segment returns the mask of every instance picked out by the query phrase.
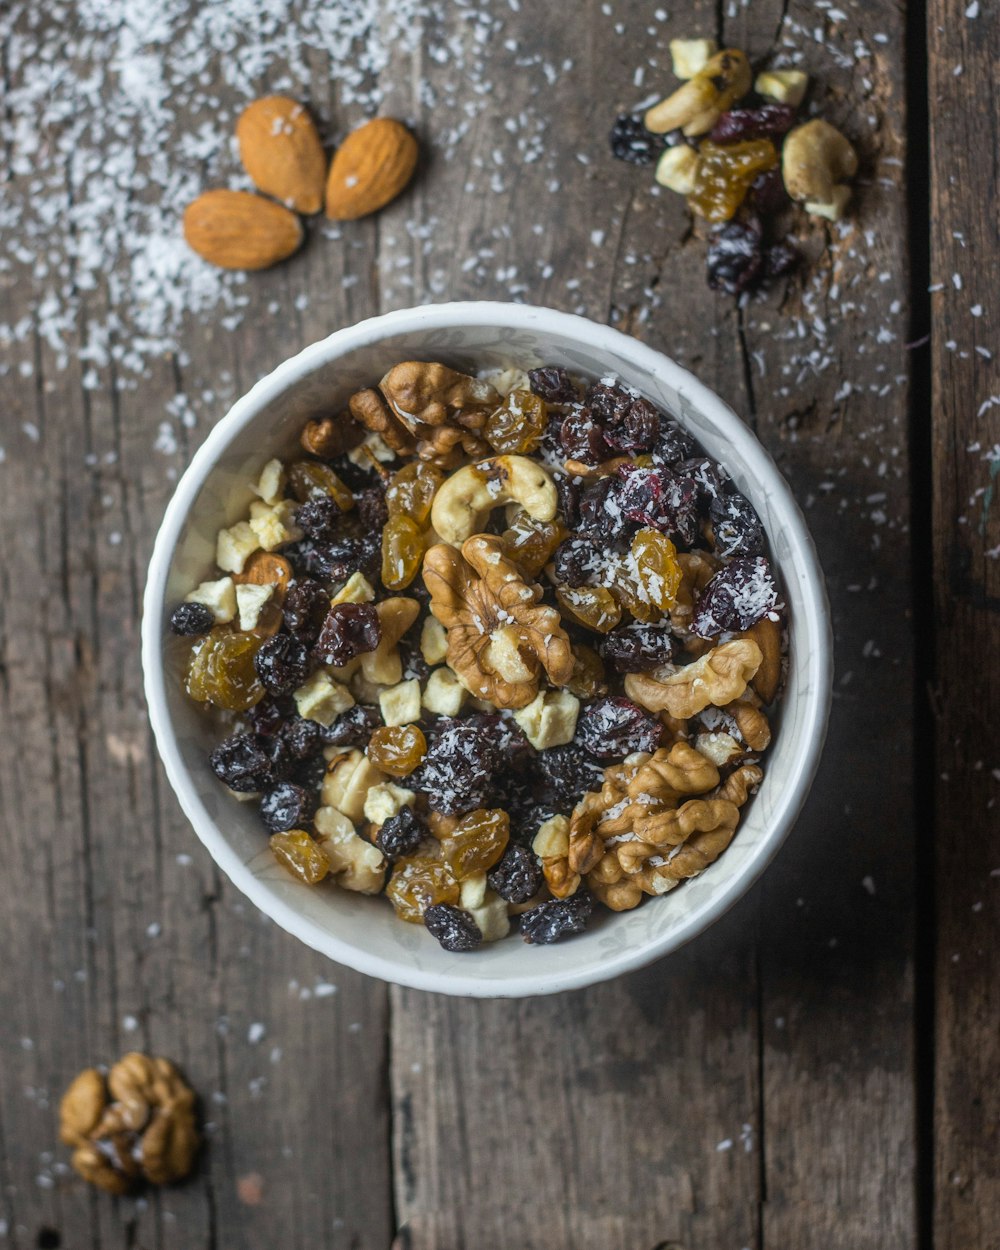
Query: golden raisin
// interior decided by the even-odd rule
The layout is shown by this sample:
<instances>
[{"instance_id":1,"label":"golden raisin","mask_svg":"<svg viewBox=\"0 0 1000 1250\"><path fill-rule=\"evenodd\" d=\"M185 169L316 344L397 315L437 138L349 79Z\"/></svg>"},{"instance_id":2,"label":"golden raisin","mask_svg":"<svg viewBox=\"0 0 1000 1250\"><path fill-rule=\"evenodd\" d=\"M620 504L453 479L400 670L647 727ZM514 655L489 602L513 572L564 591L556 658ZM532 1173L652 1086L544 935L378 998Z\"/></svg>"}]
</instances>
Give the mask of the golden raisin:
<instances>
[{"instance_id":1,"label":"golden raisin","mask_svg":"<svg viewBox=\"0 0 1000 1250\"><path fill-rule=\"evenodd\" d=\"M615 627L621 619L621 609L610 591L603 587L575 587L557 586L556 596L562 609L580 623L597 632L606 633Z\"/></svg>"},{"instance_id":2,"label":"golden raisin","mask_svg":"<svg viewBox=\"0 0 1000 1250\"><path fill-rule=\"evenodd\" d=\"M442 858L459 881L489 869L501 858L509 839L509 815L501 809L477 809L462 818L452 832L441 841Z\"/></svg>"},{"instance_id":3,"label":"golden raisin","mask_svg":"<svg viewBox=\"0 0 1000 1250\"><path fill-rule=\"evenodd\" d=\"M500 406L488 417L483 431L487 440L496 451L507 454L525 454L535 450L545 432L548 421L548 411L545 402L529 390L517 389L511 392Z\"/></svg>"},{"instance_id":4,"label":"golden raisin","mask_svg":"<svg viewBox=\"0 0 1000 1250\"><path fill-rule=\"evenodd\" d=\"M426 533L412 517L398 513L387 522L382 531L382 555L381 578L386 588L392 590L402 589L410 584L418 572L426 545Z\"/></svg>"},{"instance_id":5,"label":"golden raisin","mask_svg":"<svg viewBox=\"0 0 1000 1250\"><path fill-rule=\"evenodd\" d=\"M230 632L216 628L196 644L192 651L186 684L187 693L196 701L210 703L225 710L245 711L256 704L264 695L264 690L253 664L254 657L264 639L252 633Z\"/></svg>"},{"instance_id":6,"label":"golden raisin","mask_svg":"<svg viewBox=\"0 0 1000 1250\"><path fill-rule=\"evenodd\" d=\"M607 692L604 663L598 653L586 644L573 643L574 667L570 680L566 684L566 688L580 699L589 699Z\"/></svg>"},{"instance_id":7,"label":"golden raisin","mask_svg":"<svg viewBox=\"0 0 1000 1250\"><path fill-rule=\"evenodd\" d=\"M730 221L742 202L751 184L758 175L775 167L778 163L777 152L773 143L766 138L719 146L707 141L700 146L694 189L688 197L688 203L692 211L712 222Z\"/></svg>"},{"instance_id":8,"label":"golden raisin","mask_svg":"<svg viewBox=\"0 0 1000 1250\"><path fill-rule=\"evenodd\" d=\"M290 466L288 472L289 485L296 499L303 503L315 498L328 497L333 499L342 512L349 511L354 505L354 496L350 489L328 465L315 461L297 461Z\"/></svg>"},{"instance_id":9,"label":"golden raisin","mask_svg":"<svg viewBox=\"0 0 1000 1250\"><path fill-rule=\"evenodd\" d=\"M390 776L404 777L413 772L423 759L427 748L426 738L417 724L380 727L373 732L367 747L367 754L372 763Z\"/></svg>"},{"instance_id":10,"label":"golden raisin","mask_svg":"<svg viewBox=\"0 0 1000 1250\"><path fill-rule=\"evenodd\" d=\"M519 509L511 521L510 526L502 535L504 554L515 563L527 577L536 577L549 561L567 532L558 522L545 522L534 519L523 509Z\"/></svg>"},{"instance_id":11,"label":"golden raisin","mask_svg":"<svg viewBox=\"0 0 1000 1250\"><path fill-rule=\"evenodd\" d=\"M443 472L430 462L420 460L410 462L393 475L385 496L390 519L400 516L408 517L420 528L428 523L434 496L445 478Z\"/></svg>"},{"instance_id":12,"label":"golden raisin","mask_svg":"<svg viewBox=\"0 0 1000 1250\"><path fill-rule=\"evenodd\" d=\"M268 841L276 860L296 878L308 885L315 885L326 877L330 869L329 860L319 844L306 831L299 829L295 829L285 832L274 833Z\"/></svg>"},{"instance_id":13,"label":"golden raisin","mask_svg":"<svg viewBox=\"0 0 1000 1250\"><path fill-rule=\"evenodd\" d=\"M625 560L615 584L616 595L638 621L649 623L659 620L663 613L674 607L682 578L682 573L674 544L663 534L651 528L642 528L633 538L629 555Z\"/></svg>"},{"instance_id":14,"label":"golden raisin","mask_svg":"<svg viewBox=\"0 0 1000 1250\"><path fill-rule=\"evenodd\" d=\"M456 904L460 895L459 884L448 865L440 861L422 857L406 857L397 862L385 891L399 919L413 923L422 923L424 913L428 907L442 903Z\"/></svg>"}]
</instances>

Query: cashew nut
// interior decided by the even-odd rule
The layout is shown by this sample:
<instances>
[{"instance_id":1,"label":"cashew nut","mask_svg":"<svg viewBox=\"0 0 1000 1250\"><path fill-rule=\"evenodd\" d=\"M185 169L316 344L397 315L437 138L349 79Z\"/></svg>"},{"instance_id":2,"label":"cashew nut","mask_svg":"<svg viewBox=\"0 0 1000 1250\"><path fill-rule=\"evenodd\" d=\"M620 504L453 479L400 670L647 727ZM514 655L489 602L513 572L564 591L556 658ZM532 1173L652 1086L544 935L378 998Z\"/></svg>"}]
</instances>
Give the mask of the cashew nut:
<instances>
[{"instance_id":1,"label":"cashew nut","mask_svg":"<svg viewBox=\"0 0 1000 1250\"><path fill-rule=\"evenodd\" d=\"M459 469L442 483L434 499L431 516L432 526L444 542L458 547L472 535L481 532L491 510L511 502L519 503L535 520L550 521L556 516L558 504L556 488L547 470L535 461L521 456L507 455L494 457Z\"/></svg>"},{"instance_id":2,"label":"cashew nut","mask_svg":"<svg viewBox=\"0 0 1000 1250\"><path fill-rule=\"evenodd\" d=\"M715 124L721 114L750 90L752 79L750 64L743 52L736 49L725 49L710 58L698 73L671 95L647 111L644 118L644 126L653 133L662 134L681 128L686 136L693 137L707 133Z\"/></svg>"},{"instance_id":3,"label":"cashew nut","mask_svg":"<svg viewBox=\"0 0 1000 1250\"><path fill-rule=\"evenodd\" d=\"M782 151L782 173L786 189L791 199L808 203L809 211L816 213L823 209L822 215L840 219L846 200L844 194L846 189L837 185L855 174L858 166L857 154L845 136L832 125L821 119L814 119L791 131L785 139Z\"/></svg>"}]
</instances>

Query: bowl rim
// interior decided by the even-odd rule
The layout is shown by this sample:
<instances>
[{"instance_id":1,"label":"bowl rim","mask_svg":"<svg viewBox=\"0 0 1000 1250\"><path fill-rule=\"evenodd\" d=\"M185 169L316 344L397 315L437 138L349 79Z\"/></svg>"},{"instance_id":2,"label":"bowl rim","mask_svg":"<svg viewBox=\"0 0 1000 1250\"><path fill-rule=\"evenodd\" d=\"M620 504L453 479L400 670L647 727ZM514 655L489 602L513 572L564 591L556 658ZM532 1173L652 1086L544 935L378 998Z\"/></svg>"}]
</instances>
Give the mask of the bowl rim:
<instances>
[{"instance_id":1,"label":"bowl rim","mask_svg":"<svg viewBox=\"0 0 1000 1250\"><path fill-rule=\"evenodd\" d=\"M487 301L456 301L402 309L375 316L336 331L285 360L251 387L214 426L178 481L155 538L143 596L141 656L148 713L159 755L182 811L219 868L252 903L289 933L334 961L385 981L417 989L468 997L529 997L579 988L613 978L649 964L675 950L709 927L747 892L782 845L800 813L816 773L825 740L832 695L832 627L826 588L815 547L799 505L772 457L736 413L704 383L665 354L616 329L581 316L534 305ZM541 969L499 981L483 981L474 970L446 975L383 958L325 931L280 897L243 862L202 803L182 759L168 709L162 629L169 569L190 509L219 458L236 436L264 407L319 366L394 334L441 330L460 326L516 330L530 327L562 334L598 351L607 350L661 378L686 395L739 451L748 469L764 481L785 516L785 527L801 572L799 582L805 605L802 622L812 678L803 697L808 709L800 742L771 822L738 874L672 932L578 969Z\"/></svg>"}]
</instances>

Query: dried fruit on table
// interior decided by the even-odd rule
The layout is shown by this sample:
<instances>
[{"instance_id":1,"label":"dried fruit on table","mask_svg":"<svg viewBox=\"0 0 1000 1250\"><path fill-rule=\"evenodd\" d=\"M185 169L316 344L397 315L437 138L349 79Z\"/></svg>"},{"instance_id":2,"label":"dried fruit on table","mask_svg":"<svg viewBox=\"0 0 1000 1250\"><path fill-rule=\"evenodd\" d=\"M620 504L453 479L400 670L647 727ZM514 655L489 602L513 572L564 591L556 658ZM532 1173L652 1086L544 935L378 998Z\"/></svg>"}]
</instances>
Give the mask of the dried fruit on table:
<instances>
[{"instance_id":1,"label":"dried fruit on table","mask_svg":"<svg viewBox=\"0 0 1000 1250\"><path fill-rule=\"evenodd\" d=\"M489 415L483 428L483 434L494 449L502 453L528 454L536 449L548 425L548 409L544 401L529 390L515 389L509 393L500 406Z\"/></svg>"},{"instance_id":2,"label":"dried fruit on table","mask_svg":"<svg viewBox=\"0 0 1000 1250\"><path fill-rule=\"evenodd\" d=\"M432 463L415 459L393 474L385 493L385 500L390 520L403 516L413 520L419 528L429 524L433 500L445 477L444 473Z\"/></svg>"},{"instance_id":3,"label":"dried fruit on table","mask_svg":"<svg viewBox=\"0 0 1000 1250\"><path fill-rule=\"evenodd\" d=\"M264 688L254 667L254 658L263 641L255 634L214 630L195 646L192 652L186 683L187 692L195 701L210 703L219 708L232 711L246 711L264 696Z\"/></svg>"},{"instance_id":4,"label":"dried fruit on table","mask_svg":"<svg viewBox=\"0 0 1000 1250\"><path fill-rule=\"evenodd\" d=\"M426 909L423 919L425 926L445 950L456 953L475 950L482 942L482 934L472 916L466 911L446 903L438 903Z\"/></svg>"},{"instance_id":5,"label":"dried fruit on table","mask_svg":"<svg viewBox=\"0 0 1000 1250\"><path fill-rule=\"evenodd\" d=\"M183 221L184 236L189 246L207 261L219 267L238 270L255 270L269 267L287 258L299 248L303 237L303 228L298 216L281 205L249 192L219 189L205 192L185 209Z\"/></svg>"},{"instance_id":6,"label":"dried fruit on table","mask_svg":"<svg viewBox=\"0 0 1000 1250\"><path fill-rule=\"evenodd\" d=\"M409 586L418 573L427 544L427 532L410 516L399 514L391 517L382 530L382 549L381 580L387 589L398 590Z\"/></svg>"},{"instance_id":7,"label":"dried fruit on table","mask_svg":"<svg viewBox=\"0 0 1000 1250\"><path fill-rule=\"evenodd\" d=\"M442 858L458 881L462 881L475 874L487 871L500 859L509 840L510 824L507 812L501 809L478 809L463 817L450 835L440 841Z\"/></svg>"},{"instance_id":8,"label":"dried fruit on table","mask_svg":"<svg viewBox=\"0 0 1000 1250\"><path fill-rule=\"evenodd\" d=\"M409 182L416 168L419 152L416 138L401 122L388 118L376 118L364 124L347 137L336 152L331 163L326 185L326 215L333 220L350 220L362 217L381 209L400 194Z\"/></svg>"},{"instance_id":9,"label":"dried fruit on table","mask_svg":"<svg viewBox=\"0 0 1000 1250\"><path fill-rule=\"evenodd\" d=\"M641 117L633 114L622 114L615 119L609 136L612 153L617 159L638 165L648 165L652 163L663 148L663 138L646 129Z\"/></svg>"},{"instance_id":10,"label":"dried fruit on table","mask_svg":"<svg viewBox=\"0 0 1000 1250\"><path fill-rule=\"evenodd\" d=\"M296 878L307 885L316 885L327 876L330 870L330 863L321 846L303 829L293 829L286 832L274 833L269 840L270 849L279 863Z\"/></svg>"},{"instance_id":11,"label":"dried fruit on table","mask_svg":"<svg viewBox=\"0 0 1000 1250\"><path fill-rule=\"evenodd\" d=\"M367 752L369 759L382 771L394 777L406 777L417 768L426 754L427 746L425 735L417 724L384 726L374 731L368 743Z\"/></svg>"},{"instance_id":12,"label":"dried fruit on table","mask_svg":"<svg viewBox=\"0 0 1000 1250\"><path fill-rule=\"evenodd\" d=\"M708 142L702 143L695 188L688 198L688 204L694 212L710 221L719 222L731 219L742 202L750 186L759 174L777 166L778 158L774 144L767 139L730 144L723 146Z\"/></svg>"},{"instance_id":13,"label":"dried fruit on table","mask_svg":"<svg viewBox=\"0 0 1000 1250\"><path fill-rule=\"evenodd\" d=\"M304 504L309 500L330 498L335 502L342 513L354 508L354 494L329 465L318 461L307 461L303 460L292 463L288 470L289 485L296 499Z\"/></svg>"},{"instance_id":14,"label":"dried fruit on table","mask_svg":"<svg viewBox=\"0 0 1000 1250\"><path fill-rule=\"evenodd\" d=\"M782 104L766 104L755 108L742 108L730 110L721 115L708 136L708 141L714 144L723 145L758 139L781 139L794 125L797 111L792 107Z\"/></svg>"},{"instance_id":15,"label":"dried fruit on table","mask_svg":"<svg viewBox=\"0 0 1000 1250\"><path fill-rule=\"evenodd\" d=\"M283 96L268 96L254 101L244 109L237 123L236 132L242 163L258 189L280 201L296 211L307 215L318 212L322 206L326 167L326 158L318 132L306 109L294 100Z\"/></svg>"},{"instance_id":16,"label":"dried fruit on table","mask_svg":"<svg viewBox=\"0 0 1000 1250\"><path fill-rule=\"evenodd\" d=\"M587 586L574 587L564 586L556 586L556 596L561 608L574 620L590 629L600 633L606 633L614 628L621 620L621 609L610 591L602 586L593 587Z\"/></svg>"},{"instance_id":17,"label":"dried fruit on table","mask_svg":"<svg viewBox=\"0 0 1000 1250\"><path fill-rule=\"evenodd\" d=\"M443 903L456 904L460 896L460 886L448 865L441 861L422 857L412 856L400 859L396 864L385 891L399 918L410 923L422 923L424 914L428 907Z\"/></svg>"}]
</instances>

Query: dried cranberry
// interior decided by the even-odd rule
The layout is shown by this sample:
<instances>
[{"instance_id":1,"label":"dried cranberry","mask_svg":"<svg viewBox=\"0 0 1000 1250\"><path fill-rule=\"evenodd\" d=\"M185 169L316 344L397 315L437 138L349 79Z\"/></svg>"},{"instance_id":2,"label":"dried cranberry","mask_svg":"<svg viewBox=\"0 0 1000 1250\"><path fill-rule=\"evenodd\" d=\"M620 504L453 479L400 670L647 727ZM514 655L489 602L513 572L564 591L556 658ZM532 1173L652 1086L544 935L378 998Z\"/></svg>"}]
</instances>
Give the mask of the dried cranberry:
<instances>
[{"instance_id":1,"label":"dried cranberry","mask_svg":"<svg viewBox=\"0 0 1000 1250\"><path fill-rule=\"evenodd\" d=\"M399 859L414 854L427 833L426 824L411 806L404 806L400 811L383 822L375 838L375 844L389 862L394 862Z\"/></svg>"},{"instance_id":2,"label":"dried cranberry","mask_svg":"<svg viewBox=\"0 0 1000 1250\"><path fill-rule=\"evenodd\" d=\"M526 902L538 892L543 882L543 876L537 857L526 847L510 842L500 860L487 875L488 886L505 901L517 904Z\"/></svg>"},{"instance_id":3,"label":"dried cranberry","mask_svg":"<svg viewBox=\"0 0 1000 1250\"><path fill-rule=\"evenodd\" d=\"M356 511L365 530L371 531L376 530L380 532L388 520L388 509L383 488L377 484L355 494Z\"/></svg>"},{"instance_id":4,"label":"dried cranberry","mask_svg":"<svg viewBox=\"0 0 1000 1250\"><path fill-rule=\"evenodd\" d=\"M790 106L782 104L765 104L758 107L735 109L722 113L708 136L710 142L722 145L757 139L780 139L793 127L796 117L796 110Z\"/></svg>"},{"instance_id":5,"label":"dried cranberry","mask_svg":"<svg viewBox=\"0 0 1000 1250\"><path fill-rule=\"evenodd\" d=\"M253 662L255 670L268 693L278 696L288 694L304 682L308 674L308 653L305 645L291 634L277 634L264 641L254 656Z\"/></svg>"},{"instance_id":6,"label":"dried cranberry","mask_svg":"<svg viewBox=\"0 0 1000 1250\"><path fill-rule=\"evenodd\" d=\"M280 732L291 756L297 760L304 760L315 754L323 744L322 728L317 722L295 715L288 719L282 727Z\"/></svg>"},{"instance_id":7,"label":"dried cranberry","mask_svg":"<svg viewBox=\"0 0 1000 1250\"><path fill-rule=\"evenodd\" d=\"M330 594L320 583L310 578L301 578L292 583L288 589L283 607L283 618L285 626L298 638L306 643L315 642L330 607Z\"/></svg>"},{"instance_id":8,"label":"dried cranberry","mask_svg":"<svg viewBox=\"0 0 1000 1250\"><path fill-rule=\"evenodd\" d=\"M240 793L250 793L268 788L286 775L288 767L287 750L280 738L241 733L227 738L214 749L210 757L210 764L217 777L233 790Z\"/></svg>"},{"instance_id":9,"label":"dried cranberry","mask_svg":"<svg viewBox=\"0 0 1000 1250\"><path fill-rule=\"evenodd\" d=\"M753 286L763 274L764 264L761 227L759 221L751 219L732 221L713 233L707 252L708 284L710 288L724 291L730 294L739 294Z\"/></svg>"},{"instance_id":10,"label":"dried cranberry","mask_svg":"<svg viewBox=\"0 0 1000 1250\"><path fill-rule=\"evenodd\" d=\"M191 636L204 634L208 632L214 624L215 619L211 609L204 604L195 602L186 602L179 605L172 613L170 619L170 629L176 634L183 636Z\"/></svg>"},{"instance_id":11,"label":"dried cranberry","mask_svg":"<svg viewBox=\"0 0 1000 1250\"><path fill-rule=\"evenodd\" d=\"M576 730L576 741L593 755L603 759L620 760L634 752L654 752L660 744L663 727L659 721L630 700L622 696L610 696L591 703L581 711Z\"/></svg>"},{"instance_id":12,"label":"dried cranberry","mask_svg":"<svg viewBox=\"0 0 1000 1250\"><path fill-rule=\"evenodd\" d=\"M622 535L626 526L621 503L621 485L616 477L604 477L588 484L581 490L579 509L579 527L584 533L601 542L612 543Z\"/></svg>"},{"instance_id":13,"label":"dried cranberry","mask_svg":"<svg viewBox=\"0 0 1000 1250\"><path fill-rule=\"evenodd\" d=\"M529 370L527 374L531 391L548 403L556 404L576 402L578 396L577 388L568 372L564 368L551 366Z\"/></svg>"},{"instance_id":14,"label":"dried cranberry","mask_svg":"<svg viewBox=\"0 0 1000 1250\"><path fill-rule=\"evenodd\" d=\"M683 545L691 546L698 530L697 501L697 488L691 479L677 475L665 468L642 468L629 464L621 467L622 481L620 500L621 511L629 520L658 529Z\"/></svg>"},{"instance_id":15,"label":"dried cranberry","mask_svg":"<svg viewBox=\"0 0 1000 1250\"><path fill-rule=\"evenodd\" d=\"M549 785L549 790L556 806L562 810L568 810L578 802L584 793L600 789L603 781L603 767L577 743L545 749L539 755L539 766ZM531 835L537 831L537 824Z\"/></svg>"},{"instance_id":16,"label":"dried cranberry","mask_svg":"<svg viewBox=\"0 0 1000 1250\"><path fill-rule=\"evenodd\" d=\"M749 201L755 210L766 217L773 216L782 211L790 202L785 186L781 170L777 167L760 173L752 182L749 193Z\"/></svg>"},{"instance_id":17,"label":"dried cranberry","mask_svg":"<svg viewBox=\"0 0 1000 1250\"><path fill-rule=\"evenodd\" d=\"M674 472L692 481L695 485L697 492L697 502L700 509L706 513L714 500L718 499L725 492L728 476L722 466L706 457L698 457L679 462L673 466Z\"/></svg>"},{"instance_id":18,"label":"dried cranberry","mask_svg":"<svg viewBox=\"0 0 1000 1250\"><path fill-rule=\"evenodd\" d=\"M652 163L664 146L662 137L647 130L640 116L631 114L622 114L615 119L609 136L611 148L614 158L638 165L648 165Z\"/></svg>"},{"instance_id":19,"label":"dried cranberry","mask_svg":"<svg viewBox=\"0 0 1000 1250\"><path fill-rule=\"evenodd\" d=\"M555 551L553 558L553 573L557 582L572 587L578 587L591 584L594 577L607 567L607 558L603 550L587 537L579 536L564 540Z\"/></svg>"},{"instance_id":20,"label":"dried cranberry","mask_svg":"<svg viewBox=\"0 0 1000 1250\"><path fill-rule=\"evenodd\" d=\"M310 539L321 543L332 541L337 535L342 523L343 513L334 500L328 496L321 496L309 500L301 505L296 511L295 516L296 523Z\"/></svg>"},{"instance_id":21,"label":"dried cranberry","mask_svg":"<svg viewBox=\"0 0 1000 1250\"><path fill-rule=\"evenodd\" d=\"M421 764L408 780L409 787L426 794L433 810L449 815L461 814L486 805L493 776L502 761L501 744L492 724L480 724L475 718L464 721L439 718L434 727L434 735Z\"/></svg>"},{"instance_id":22,"label":"dried cranberry","mask_svg":"<svg viewBox=\"0 0 1000 1250\"><path fill-rule=\"evenodd\" d=\"M587 465L596 465L608 457L609 449L602 427L596 422L588 409L580 408L566 417L560 428L560 440L563 451L567 459L575 460Z\"/></svg>"},{"instance_id":23,"label":"dried cranberry","mask_svg":"<svg viewBox=\"0 0 1000 1250\"><path fill-rule=\"evenodd\" d=\"M579 519L579 507L580 485L576 480L568 476L560 475L555 478L560 511L567 526L572 529L577 526Z\"/></svg>"},{"instance_id":24,"label":"dried cranberry","mask_svg":"<svg viewBox=\"0 0 1000 1250\"><path fill-rule=\"evenodd\" d=\"M764 259L765 277L770 278L783 276L797 266L801 259L801 254L793 244L786 241L772 245L766 249Z\"/></svg>"},{"instance_id":25,"label":"dried cranberry","mask_svg":"<svg viewBox=\"0 0 1000 1250\"><path fill-rule=\"evenodd\" d=\"M302 827L312 819L316 808L316 795L293 782L281 782L266 793L261 801L260 812L265 825L274 832L279 832Z\"/></svg>"},{"instance_id":26,"label":"dried cranberry","mask_svg":"<svg viewBox=\"0 0 1000 1250\"><path fill-rule=\"evenodd\" d=\"M671 660L673 649L673 643L668 629L658 625L635 622L612 630L598 640L597 649L604 660L623 673L647 671Z\"/></svg>"},{"instance_id":27,"label":"dried cranberry","mask_svg":"<svg viewBox=\"0 0 1000 1250\"><path fill-rule=\"evenodd\" d=\"M680 426L674 421L661 417L659 434L652 454L655 461L659 463L671 464L691 457L696 449L695 440Z\"/></svg>"},{"instance_id":28,"label":"dried cranberry","mask_svg":"<svg viewBox=\"0 0 1000 1250\"><path fill-rule=\"evenodd\" d=\"M654 406L646 399L640 397L631 401L621 418L608 424L605 431L606 440L616 450L632 453L649 451L655 445L658 437L660 424L660 415Z\"/></svg>"},{"instance_id":29,"label":"dried cranberry","mask_svg":"<svg viewBox=\"0 0 1000 1250\"><path fill-rule=\"evenodd\" d=\"M341 603L331 607L315 644L314 652L322 660L335 667L341 667L360 654L372 652L376 649L381 639L381 624L375 605L362 603Z\"/></svg>"},{"instance_id":30,"label":"dried cranberry","mask_svg":"<svg viewBox=\"0 0 1000 1250\"><path fill-rule=\"evenodd\" d=\"M583 932L590 917L593 905L591 896L583 890L579 890L567 899L544 902L521 915L520 931L524 940L531 944L548 944L567 936Z\"/></svg>"},{"instance_id":31,"label":"dried cranberry","mask_svg":"<svg viewBox=\"0 0 1000 1250\"><path fill-rule=\"evenodd\" d=\"M775 609L779 600L767 558L760 556L734 559L711 578L696 603L691 624L691 631L700 637L711 638L725 631L740 631L748 629Z\"/></svg>"},{"instance_id":32,"label":"dried cranberry","mask_svg":"<svg viewBox=\"0 0 1000 1250\"><path fill-rule=\"evenodd\" d=\"M342 713L327 727L321 727L321 736L325 745L363 747L367 745L372 733L383 721L377 708L363 704L357 704Z\"/></svg>"},{"instance_id":33,"label":"dried cranberry","mask_svg":"<svg viewBox=\"0 0 1000 1250\"><path fill-rule=\"evenodd\" d=\"M482 943L482 935L472 916L466 911L445 903L439 903L428 907L424 913L424 923L429 932L434 936L445 950L457 953L475 950Z\"/></svg>"},{"instance_id":34,"label":"dried cranberry","mask_svg":"<svg viewBox=\"0 0 1000 1250\"><path fill-rule=\"evenodd\" d=\"M710 507L709 514L712 524L717 554L725 556L735 555L750 556L761 554L764 546L764 535L762 526L753 505L741 494L734 492L715 497Z\"/></svg>"}]
</instances>

